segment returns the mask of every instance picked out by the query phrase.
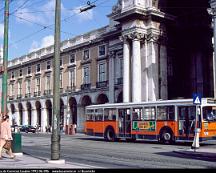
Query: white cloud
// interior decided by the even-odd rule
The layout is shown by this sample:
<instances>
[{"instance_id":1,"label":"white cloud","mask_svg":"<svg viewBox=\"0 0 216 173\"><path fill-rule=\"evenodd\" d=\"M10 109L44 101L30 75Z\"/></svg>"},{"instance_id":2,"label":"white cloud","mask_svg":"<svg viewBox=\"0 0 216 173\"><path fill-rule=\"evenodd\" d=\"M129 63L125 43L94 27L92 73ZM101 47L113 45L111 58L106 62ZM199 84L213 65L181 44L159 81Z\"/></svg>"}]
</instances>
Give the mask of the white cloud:
<instances>
[{"instance_id":1,"label":"white cloud","mask_svg":"<svg viewBox=\"0 0 216 173\"><path fill-rule=\"evenodd\" d=\"M42 48L47 47L54 44L54 36L53 35L49 35L49 36L44 37L41 41L40 43L36 41L33 41L30 50L29 48L29 52L32 52L38 50Z\"/></svg>"},{"instance_id":2,"label":"white cloud","mask_svg":"<svg viewBox=\"0 0 216 173\"><path fill-rule=\"evenodd\" d=\"M2 24L0 24L0 38L3 38L4 32L4 25Z\"/></svg>"},{"instance_id":3,"label":"white cloud","mask_svg":"<svg viewBox=\"0 0 216 173\"><path fill-rule=\"evenodd\" d=\"M51 35L44 37L42 40L41 47L47 47L54 44L54 36L52 35Z\"/></svg>"},{"instance_id":4,"label":"white cloud","mask_svg":"<svg viewBox=\"0 0 216 173\"><path fill-rule=\"evenodd\" d=\"M39 6L33 9L27 8L23 8L16 12L17 20L18 22L31 24L31 21L33 24L34 22L42 25L48 25L54 23L55 7L55 0L49 0L47 3L42 6ZM61 6L61 12L65 14L66 10L62 3ZM44 13L30 13L33 11L44 11ZM28 21L25 21L25 19L28 20ZM24 20L21 19L23 18ZM29 20L30 22L28 22Z\"/></svg>"},{"instance_id":5,"label":"white cloud","mask_svg":"<svg viewBox=\"0 0 216 173\"><path fill-rule=\"evenodd\" d=\"M30 47L29 52L31 52L35 51L39 49L39 43L38 42L34 40L32 43L31 48Z\"/></svg>"},{"instance_id":6,"label":"white cloud","mask_svg":"<svg viewBox=\"0 0 216 173\"><path fill-rule=\"evenodd\" d=\"M44 17L43 19L42 17L38 15L34 15L33 13L30 13L30 10L26 8L22 9L18 11L17 10L16 17L17 15L16 20L21 23L31 24L31 22L36 22L34 23L40 22L41 24L45 23Z\"/></svg>"}]
</instances>

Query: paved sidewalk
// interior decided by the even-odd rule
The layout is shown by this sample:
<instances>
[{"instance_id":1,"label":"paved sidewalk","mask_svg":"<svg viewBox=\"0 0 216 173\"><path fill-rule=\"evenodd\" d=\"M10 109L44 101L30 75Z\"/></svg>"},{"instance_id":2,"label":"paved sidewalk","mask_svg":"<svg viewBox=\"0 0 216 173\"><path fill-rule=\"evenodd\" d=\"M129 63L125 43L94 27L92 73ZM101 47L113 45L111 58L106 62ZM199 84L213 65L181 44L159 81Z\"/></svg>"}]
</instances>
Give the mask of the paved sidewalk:
<instances>
[{"instance_id":1,"label":"paved sidewalk","mask_svg":"<svg viewBox=\"0 0 216 173\"><path fill-rule=\"evenodd\" d=\"M216 148L203 148L201 147L195 150L193 149L179 150L175 150L174 152L181 154L187 155L190 156L202 157L211 158L215 158L216 160Z\"/></svg>"},{"instance_id":2,"label":"paved sidewalk","mask_svg":"<svg viewBox=\"0 0 216 173\"><path fill-rule=\"evenodd\" d=\"M42 159L36 158L32 156L26 154L20 155L16 155L16 157L15 159L11 159L4 153L2 154L3 158L0 161L0 169L18 169L16 168L23 169L45 169L53 169L57 168L62 169L95 169L97 168L90 165L88 165L82 164L69 162L65 161L65 164L47 163L47 161Z\"/></svg>"}]
</instances>

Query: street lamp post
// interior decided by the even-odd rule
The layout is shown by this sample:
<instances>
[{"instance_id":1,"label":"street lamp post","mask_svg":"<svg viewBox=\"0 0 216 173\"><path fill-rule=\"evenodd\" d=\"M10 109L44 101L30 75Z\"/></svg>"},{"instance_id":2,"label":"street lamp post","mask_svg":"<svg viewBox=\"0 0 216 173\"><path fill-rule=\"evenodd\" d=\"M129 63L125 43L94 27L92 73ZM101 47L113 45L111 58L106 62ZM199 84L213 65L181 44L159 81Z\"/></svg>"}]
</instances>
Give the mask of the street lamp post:
<instances>
[{"instance_id":1,"label":"street lamp post","mask_svg":"<svg viewBox=\"0 0 216 173\"><path fill-rule=\"evenodd\" d=\"M213 65L213 72L214 88L214 98L216 98L216 0L211 0L209 1L211 8L209 8L207 9L208 13L212 16L213 22L213 27L214 43L214 50Z\"/></svg>"}]
</instances>

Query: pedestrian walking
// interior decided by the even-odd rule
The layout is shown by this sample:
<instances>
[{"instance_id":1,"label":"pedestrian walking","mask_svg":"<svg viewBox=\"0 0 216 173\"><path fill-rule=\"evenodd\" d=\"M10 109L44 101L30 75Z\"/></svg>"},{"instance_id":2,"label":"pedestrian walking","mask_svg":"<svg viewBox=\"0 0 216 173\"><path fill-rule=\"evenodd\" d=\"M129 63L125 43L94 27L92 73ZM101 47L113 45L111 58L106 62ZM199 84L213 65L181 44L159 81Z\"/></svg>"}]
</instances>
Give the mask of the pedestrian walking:
<instances>
[{"instance_id":1,"label":"pedestrian walking","mask_svg":"<svg viewBox=\"0 0 216 173\"><path fill-rule=\"evenodd\" d=\"M9 117L10 116L6 115L5 116L4 115L1 123L1 127L0 128L1 128L0 132L1 130L0 139L0 159L2 159L2 150L4 147L7 151L5 152L11 157L9 158L14 159L15 157L15 156L12 151L11 146L11 141L13 140L12 136L11 129L9 121Z\"/></svg>"}]
</instances>

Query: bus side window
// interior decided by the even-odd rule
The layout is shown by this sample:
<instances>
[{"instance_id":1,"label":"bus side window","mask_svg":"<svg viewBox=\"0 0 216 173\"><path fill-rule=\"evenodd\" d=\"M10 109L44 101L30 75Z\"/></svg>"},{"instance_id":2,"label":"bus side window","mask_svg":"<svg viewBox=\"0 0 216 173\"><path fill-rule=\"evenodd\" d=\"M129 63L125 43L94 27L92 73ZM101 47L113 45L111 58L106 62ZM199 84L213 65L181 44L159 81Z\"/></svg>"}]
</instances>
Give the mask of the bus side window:
<instances>
[{"instance_id":1,"label":"bus side window","mask_svg":"<svg viewBox=\"0 0 216 173\"><path fill-rule=\"evenodd\" d=\"M133 112L132 114L133 120L138 120L138 113L137 112Z\"/></svg>"},{"instance_id":2,"label":"bus side window","mask_svg":"<svg viewBox=\"0 0 216 173\"><path fill-rule=\"evenodd\" d=\"M108 115L104 115L104 120L108 120Z\"/></svg>"},{"instance_id":3,"label":"bus side window","mask_svg":"<svg viewBox=\"0 0 216 173\"><path fill-rule=\"evenodd\" d=\"M159 106L157 110L158 115L157 118L159 120L173 120L175 119L174 106Z\"/></svg>"},{"instance_id":4,"label":"bus side window","mask_svg":"<svg viewBox=\"0 0 216 173\"><path fill-rule=\"evenodd\" d=\"M87 120L90 121L94 121L94 115L90 114L87 115Z\"/></svg>"},{"instance_id":5,"label":"bus side window","mask_svg":"<svg viewBox=\"0 0 216 173\"><path fill-rule=\"evenodd\" d=\"M112 115L112 120L116 120L116 115Z\"/></svg>"},{"instance_id":6,"label":"bus side window","mask_svg":"<svg viewBox=\"0 0 216 173\"><path fill-rule=\"evenodd\" d=\"M102 121L102 115L98 114L100 115L96 115L95 118L96 121Z\"/></svg>"},{"instance_id":7,"label":"bus side window","mask_svg":"<svg viewBox=\"0 0 216 173\"><path fill-rule=\"evenodd\" d=\"M156 116L155 111L155 107L144 107L144 112L143 113L142 120L155 120L155 114Z\"/></svg>"}]
</instances>

